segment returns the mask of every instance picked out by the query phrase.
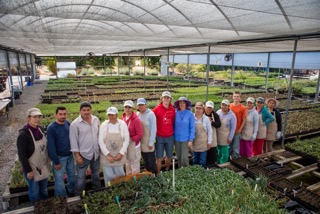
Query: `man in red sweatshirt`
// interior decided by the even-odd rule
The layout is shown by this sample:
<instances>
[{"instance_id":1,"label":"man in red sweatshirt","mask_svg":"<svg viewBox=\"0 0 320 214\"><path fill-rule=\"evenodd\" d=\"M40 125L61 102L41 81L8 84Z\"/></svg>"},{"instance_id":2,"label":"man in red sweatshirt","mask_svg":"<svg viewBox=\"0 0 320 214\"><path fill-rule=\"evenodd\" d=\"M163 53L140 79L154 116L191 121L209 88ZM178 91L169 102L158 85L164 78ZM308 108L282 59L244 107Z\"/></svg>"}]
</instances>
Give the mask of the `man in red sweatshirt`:
<instances>
[{"instance_id":1,"label":"man in red sweatshirt","mask_svg":"<svg viewBox=\"0 0 320 214\"><path fill-rule=\"evenodd\" d=\"M166 170L170 170L174 142L174 138L173 136L174 132L175 110L171 103L172 99L171 95L169 91L164 91L160 99L161 101L158 106L153 109L153 111L156 117L157 123L157 129L155 149L156 151L156 158L157 174L159 174L161 169L161 165L162 159L164 155L164 149L166 153L166 161L165 159L166 166Z\"/></svg>"}]
</instances>

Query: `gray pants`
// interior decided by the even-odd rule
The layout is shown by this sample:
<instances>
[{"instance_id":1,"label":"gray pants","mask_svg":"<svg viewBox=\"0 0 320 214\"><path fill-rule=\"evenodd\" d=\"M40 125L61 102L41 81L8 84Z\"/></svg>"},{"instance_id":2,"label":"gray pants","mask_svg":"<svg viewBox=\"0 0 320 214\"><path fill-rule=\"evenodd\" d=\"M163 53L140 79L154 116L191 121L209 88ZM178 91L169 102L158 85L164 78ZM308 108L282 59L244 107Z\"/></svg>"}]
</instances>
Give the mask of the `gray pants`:
<instances>
[{"instance_id":1,"label":"gray pants","mask_svg":"<svg viewBox=\"0 0 320 214\"><path fill-rule=\"evenodd\" d=\"M105 182L105 186L108 187L108 182L115 178L122 176L125 176L124 167L122 166L108 166L102 165L103 169L104 178Z\"/></svg>"},{"instance_id":2,"label":"gray pants","mask_svg":"<svg viewBox=\"0 0 320 214\"><path fill-rule=\"evenodd\" d=\"M178 160L178 166L181 167L185 167L189 166L189 161L188 156L189 152L188 145L188 141L184 142L181 142L175 141L175 149Z\"/></svg>"}]
</instances>

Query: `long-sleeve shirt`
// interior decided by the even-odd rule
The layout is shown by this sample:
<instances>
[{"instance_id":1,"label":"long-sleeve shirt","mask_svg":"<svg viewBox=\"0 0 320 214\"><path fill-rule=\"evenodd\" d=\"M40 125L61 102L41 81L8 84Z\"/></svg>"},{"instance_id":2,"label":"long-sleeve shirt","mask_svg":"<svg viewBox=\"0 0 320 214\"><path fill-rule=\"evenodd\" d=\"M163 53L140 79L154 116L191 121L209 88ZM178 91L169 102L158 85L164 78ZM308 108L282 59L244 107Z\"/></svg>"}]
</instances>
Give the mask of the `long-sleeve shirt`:
<instances>
[{"instance_id":1,"label":"long-sleeve shirt","mask_svg":"<svg viewBox=\"0 0 320 214\"><path fill-rule=\"evenodd\" d=\"M253 132L253 136L255 136L256 138L257 134L259 125L259 115L255 109L253 107L252 109L247 111L247 116L248 118L252 118L253 126L254 130Z\"/></svg>"},{"instance_id":2,"label":"long-sleeve shirt","mask_svg":"<svg viewBox=\"0 0 320 214\"><path fill-rule=\"evenodd\" d=\"M277 131L281 131L282 129L282 119L281 114L278 109L273 109L273 111L271 112L274 116L275 114L275 118L277 123Z\"/></svg>"},{"instance_id":3,"label":"long-sleeve shirt","mask_svg":"<svg viewBox=\"0 0 320 214\"><path fill-rule=\"evenodd\" d=\"M137 112L137 115L141 122L144 121L146 122L146 127L149 131L150 132L149 141L148 145L150 146L154 146L154 140L155 142L157 128L156 119L154 112L149 109L146 109L146 110L143 114L139 112Z\"/></svg>"},{"instance_id":4,"label":"long-sleeve shirt","mask_svg":"<svg viewBox=\"0 0 320 214\"><path fill-rule=\"evenodd\" d=\"M141 140L143 136L143 130L142 125L139 119L136 114L137 113L132 112L132 114L127 120L126 118L126 114L124 113L122 117L122 119L128 126L128 128L131 140L134 141L136 146L138 146L139 145Z\"/></svg>"},{"instance_id":5,"label":"long-sleeve shirt","mask_svg":"<svg viewBox=\"0 0 320 214\"><path fill-rule=\"evenodd\" d=\"M69 133L70 143L72 152L79 152L81 156L87 159L88 160L92 160L93 156L94 157L96 161L99 157L99 147L98 138L100 122L98 118L96 116L92 115L91 124L89 124L84 120L82 119L81 115L73 121L70 126Z\"/></svg>"},{"instance_id":6,"label":"long-sleeve shirt","mask_svg":"<svg viewBox=\"0 0 320 214\"><path fill-rule=\"evenodd\" d=\"M217 112L218 116L219 114L220 120L225 119L226 119L226 125L230 131L230 133L228 137L229 140L231 141L233 139L235 132L237 122L235 114L230 110L229 109L228 113L223 113L221 109L220 108Z\"/></svg>"},{"instance_id":7,"label":"long-sleeve shirt","mask_svg":"<svg viewBox=\"0 0 320 214\"><path fill-rule=\"evenodd\" d=\"M212 138L213 132L212 134L212 129L210 121L208 117L204 115L202 115L202 116L199 120L195 117L194 116L195 122L195 124L202 123L203 123L204 130L207 132L208 136L208 144L212 144Z\"/></svg>"},{"instance_id":8,"label":"long-sleeve shirt","mask_svg":"<svg viewBox=\"0 0 320 214\"><path fill-rule=\"evenodd\" d=\"M274 121L275 118L273 116L266 107L263 106L261 110L257 112L260 114L262 114L262 120L265 125L266 126L267 126Z\"/></svg>"},{"instance_id":9,"label":"long-sleeve shirt","mask_svg":"<svg viewBox=\"0 0 320 214\"><path fill-rule=\"evenodd\" d=\"M211 120L211 125L216 128L220 128L221 124L220 118L218 114L215 112L210 113L212 114L207 114L205 113L206 116L211 118L212 122Z\"/></svg>"},{"instance_id":10,"label":"long-sleeve shirt","mask_svg":"<svg viewBox=\"0 0 320 214\"><path fill-rule=\"evenodd\" d=\"M195 126L194 115L190 110L186 110L182 111L178 110L176 113L175 120L174 139L179 142L193 141L195 137Z\"/></svg>"},{"instance_id":11,"label":"long-sleeve shirt","mask_svg":"<svg viewBox=\"0 0 320 214\"><path fill-rule=\"evenodd\" d=\"M108 132L113 133L119 133L118 125L119 126L120 124L120 132L123 142L122 148L121 148L119 153L123 155L127 152L127 148L129 144L129 137L130 139L128 128L125 122L121 120L118 119L116 124L113 124L109 122L109 120L104 121L101 125L99 131L99 146L103 155L107 156L110 152L106 147L105 143L104 142L105 137L108 138L108 136L106 136L107 132L106 133L108 127Z\"/></svg>"},{"instance_id":12,"label":"long-sleeve shirt","mask_svg":"<svg viewBox=\"0 0 320 214\"><path fill-rule=\"evenodd\" d=\"M32 171L32 169L30 165L28 160L33 154L35 150L34 143L31 135L29 131L27 126L26 125L23 129L19 130L19 134L17 140L17 144L18 156L21 163L22 164L23 172L28 173ZM40 131L38 135L33 134L36 141L39 140L40 140L44 137ZM44 131L42 127L39 127L42 131L44 134Z\"/></svg>"},{"instance_id":13,"label":"long-sleeve shirt","mask_svg":"<svg viewBox=\"0 0 320 214\"><path fill-rule=\"evenodd\" d=\"M69 156L71 153L70 143L69 136L69 130L70 122L66 120L64 124L59 124L55 121L48 126L47 131L48 149L48 153L50 158L53 162L56 165L60 164L60 162L58 156Z\"/></svg>"}]
</instances>

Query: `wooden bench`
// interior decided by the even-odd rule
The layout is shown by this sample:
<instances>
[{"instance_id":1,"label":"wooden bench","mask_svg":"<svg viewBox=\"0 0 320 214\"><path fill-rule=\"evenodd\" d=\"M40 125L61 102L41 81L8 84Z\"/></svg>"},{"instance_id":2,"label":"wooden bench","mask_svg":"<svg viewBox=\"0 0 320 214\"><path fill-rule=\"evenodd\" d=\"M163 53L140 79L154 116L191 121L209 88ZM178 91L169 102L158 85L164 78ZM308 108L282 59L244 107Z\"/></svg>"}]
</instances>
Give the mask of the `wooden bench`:
<instances>
[{"instance_id":1,"label":"wooden bench","mask_svg":"<svg viewBox=\"0 0 320 214\"><path fill-rule=\"evenodd\" d=\"M0 100L0 116L2 116L6 115L8 120L9 117L8 106L11 101L12 100L5 101L1 100L3 101Z\"/></svg>"}]
</instances>

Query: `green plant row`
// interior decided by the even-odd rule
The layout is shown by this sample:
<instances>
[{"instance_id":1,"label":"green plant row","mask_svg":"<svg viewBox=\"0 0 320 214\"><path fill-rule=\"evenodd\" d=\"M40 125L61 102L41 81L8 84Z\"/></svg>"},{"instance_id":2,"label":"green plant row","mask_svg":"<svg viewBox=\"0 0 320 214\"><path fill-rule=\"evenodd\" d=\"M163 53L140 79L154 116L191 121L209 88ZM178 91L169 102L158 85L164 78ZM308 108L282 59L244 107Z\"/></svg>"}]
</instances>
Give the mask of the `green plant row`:
<instances>
[{"instance_id":1,"label":"green plant row","mask_svg":"<svg viewBox=\"0 0 320 214\"><path fill-rule=\"evenodd\" d=\"M315 138L303 140L299 140L289 144L286 144L287 147L300 152L305 153L319 160L320 162L320 137Z\"/></svg>"},{"instance_id":2,"label":"green plant row","mask_svg":"<svg viewBox=\"0 0 320 214\"><path fill-rule=\"evenodd\" d=\"M241 176L232 171L226 169L210 170L206 170L199 166L191 166L176 170L175 175L175 187L173 190L172 175L172 171L163 173L154 178L147 176L133 183L133 181L114 186L105 191L100 192L85 196L83 202L87 205L89 213L275 213L285 213L285 211L278 209L277 205L272 198L267 195L258 188L255 189L250 183Z\"/></svg>"}]
</instances>

